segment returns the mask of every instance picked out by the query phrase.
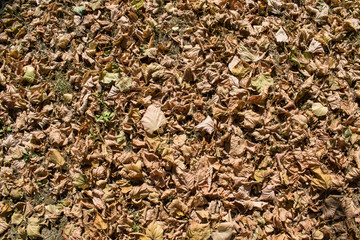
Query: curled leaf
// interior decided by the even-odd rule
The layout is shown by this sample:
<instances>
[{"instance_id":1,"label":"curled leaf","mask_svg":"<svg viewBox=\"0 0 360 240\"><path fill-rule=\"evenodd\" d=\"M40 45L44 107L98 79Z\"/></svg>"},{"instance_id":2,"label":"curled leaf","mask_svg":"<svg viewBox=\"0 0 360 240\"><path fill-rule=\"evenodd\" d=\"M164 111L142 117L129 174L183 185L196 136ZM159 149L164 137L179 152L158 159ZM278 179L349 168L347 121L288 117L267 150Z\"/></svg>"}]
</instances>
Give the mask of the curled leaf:
<instances>
[{"instance_id":1,"label":"curled leaf","mask_svg":"<svg viewBox=\"0 0 360 240\"><path fill-rule=\"evenodd\" d=\"M280 28L275 35L276 41L279 43L283 42L284 43L288 42L288 37L286 33L282 27L280 27Z\"/></svg>"},{"instance_id":2,"label":"curled leaf","mask_svg":"<svg viewBox=\"0 0 360 240\"><path fill-rule=\"evenodd\" d=\"M8 225L7 222L2 218L0 218L0 234L4 233L9 227L9 223Z\"/></svg>"},{"instance_id":3,"label":"curled leaf","mask_svg":"<svg viewBox=\"0 0 360 240\"><path fill-rule=\"evenodd\" d=\"M187 233L190 239L197 240L205 240L209 239L211 234L211 230L209 224L204 224L192 223L189 228Z\"/></svg>"},{"instance_id":4,"label":"curled leaf","mask_svg":"<svg viewBox=\"0 0 360 240\"><path fill-rule=\"evenodd\" d=\"M24 67L25 75L24 73L23 79L28 82L31 83L33 83L35 79L35 68L33 66L29 65L28 65Z\"/></svg>"},{"instance_id":5,"label":"curled leaf","mask_svg":"<svg viewBox=\"0 0 360 240\"><path fill-rule=\"evenodd\" d=\"M234 232L234 230L233 223L227 222L223 222L225 223L220 223L217 229L217 231L212 233L211 236L213 240L229 240L231 239Z\"/></svg>"}]
</instances>

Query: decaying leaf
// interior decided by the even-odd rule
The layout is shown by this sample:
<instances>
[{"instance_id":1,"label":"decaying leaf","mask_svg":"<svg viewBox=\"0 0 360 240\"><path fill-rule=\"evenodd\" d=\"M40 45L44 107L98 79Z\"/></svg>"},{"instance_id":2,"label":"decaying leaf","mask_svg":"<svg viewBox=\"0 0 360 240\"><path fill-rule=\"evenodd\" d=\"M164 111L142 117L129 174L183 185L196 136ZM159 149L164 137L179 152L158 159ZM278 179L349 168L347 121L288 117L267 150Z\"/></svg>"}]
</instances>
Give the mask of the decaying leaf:
<instances>
[{"instance_id":1,"label":"decaying leaf","mask_svg":"<svg viewBox=\"0 0 360 240\"><path fill-rule=\"evenodd\" d=\"M65 163L65 160L64 159L58 150L54 149L49 149L49 155L48 153L49 161L57 165L58 166L62 167Z\"/></svg>"},{"instance_id":2,"label":"decaying leaf","mask_svg":"<svg viewBox=\"0 0 360 240\"><path fill-rule=\"evenodd\" d=\"M142 125L143 123L144 128L147 133L152 134L166 124L167 122L166 118L164 114L161 110L161 108L154 105L150 105L147 109L142 119L141 120Z\"/></svg>"},{"instance_id":3,"label":"decaying leaf","mask_svg":"<svg viewBox=\"0 0 360 240\"><path fill-rule=\"evenodd\" d=\"M25 75L24 73L23 79L28 82L31 83L33 83L35 79L35 69L32 65L28 65L24 67Z\"/></svg>"},{"instance_id":4,"label":"decaying leaf","mask_svg":"<svg viewBox=\"0 0 360 240\"><path fill-rule=\"evenodd\" d=\"M275 37L277 42L279 43L284 42L282 43L287 43L288 41L288 37L286 33L282 27L280 27L280 29L276 32Z\"/></svg>"},{"instance_id":5,"label":"decaying leaf","mask_svg":"<svg viewBox=\"0 0 360 240\"><path fill-rule=\"evenodd\" d=\"M95 218L94 223L95 227L100 230L106 230L108 227L108 225L98 213Z\"/></svg>"}]
</instances>

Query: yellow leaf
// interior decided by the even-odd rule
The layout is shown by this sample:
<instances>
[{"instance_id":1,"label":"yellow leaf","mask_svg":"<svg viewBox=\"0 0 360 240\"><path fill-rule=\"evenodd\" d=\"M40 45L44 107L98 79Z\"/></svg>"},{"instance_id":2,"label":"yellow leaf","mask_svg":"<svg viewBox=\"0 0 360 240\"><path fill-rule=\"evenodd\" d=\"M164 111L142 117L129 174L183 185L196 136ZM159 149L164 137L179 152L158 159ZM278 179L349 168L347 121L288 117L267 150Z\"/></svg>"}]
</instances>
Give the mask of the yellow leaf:
<instances>
[{"instance_id":1,"label":"yellow leaf","mask_svg":"<svg viewBox=\"0 0 360 240\"><path fill-rule=\"evenodd\" d=\"M257 169L259 170L255 170L255 172L254 177L256 181L260 183L264 181L265 178L269 175L269 171L266 169Z\"/></svg>"},{"instance_id":2,"label":"yellow leaf","mask_svg":"<svg viewBox=\"0 0 360 240\"><path fill-rule=\"evenodd\" d=\"M155 221L151 223L150 223L147 228L146 231L146 235L149 239L154 240L162 240L163 238L163 230L161 226L157 223Z\"/></svg>"},{"instance_id":3,"label":"yellow leaf","mask_svg":"<svg viewBox=\"0 0 360 240\"><path fill-rule=\"evenodd\" d=\"M326 173L323 172L320 167L315 167L311 169L315 176L316 177L312 178L311 183L312 187L323 190L329 189L330 188L332 184L332 180L330 175Z\"/></svg>"},{"instance_id":4,"label":"yellow leaf","mask_svg":"<svg viewBox=\"0 0 360 240\"><path fill-rule=\"evenodd\" d=\"M190 239L193 240L206 240L210 238L211 230L209 224L204 224L192 223L189 228L189 229L187 233Z\"/></svg>"},{"instance_id":5,"label":"yellow leaf","mask_svg":"<svg viewBox=\"0 0 360 240\"><path fill-rule=\"evenodd\" d=\"M97 214L95 218L94 224L97 229L103 230L107 229L108 226L107 223L105 223L101 216Z\"/></svg>"}]
</instances>

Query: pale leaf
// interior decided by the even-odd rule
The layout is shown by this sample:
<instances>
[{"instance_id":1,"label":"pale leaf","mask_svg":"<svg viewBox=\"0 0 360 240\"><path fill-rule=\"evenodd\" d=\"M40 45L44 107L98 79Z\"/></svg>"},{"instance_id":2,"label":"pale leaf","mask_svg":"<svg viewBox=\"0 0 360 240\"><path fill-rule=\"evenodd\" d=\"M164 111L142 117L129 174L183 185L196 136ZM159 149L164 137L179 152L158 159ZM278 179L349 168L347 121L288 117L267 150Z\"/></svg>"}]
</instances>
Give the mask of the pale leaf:
<instances>
[{"instance_id":1,"label":"pale leaf","mask_svg":"<svg viewBox=\"0 0 360 240\"><path fill-rule=\"evenodd\" d=\"M28 224L26 229L27 231L27 235L28 235L30 239L41 238L42 238L42 235L40 233L41 226L40 225L40 220L38 218L32 217L28 219Z\"/></svg>"},{"instance_id":2,"label":"pale leaf","mask_svg":"<svg viewBox=\"0 0 360 240\"><path fill-rule=\"evenodd\" d=\"M275 35L276 41L279 43L284 42L284 43L288 42L288 37L286 33L282 27L277 31L277 33Z\"/></svg>"},{"instance_id":3,"label":"pale leaf","mask_svg":"<svg viewBox=\"0 0 360 240\"><path fill-rule=\"evenodd\" d=\"M155 105L150 105L147 109L142 119L141 120L142 125L143 123L144 128L147 133L151 134L156 131L161 127L167 123L166 117L165 116L160 107L156 107Z\"/></svg>"},{"instance_id":4,"label":"pale leaf","mask_svg":"<svg viewBox=\"0 0 360 240\"><path fill-rule=\"evenodd\" d=\"M155 221L151 223L150 223L147 228L146 231L146 236L150 238L152 240L162 240L163 238L163 230L161 226L157 223Z\"/></svg>"},{"instance_id":5,"label":"pale leaf","mask_svg":"<svg viewBox=\"0 0 360 240\"><path fill-rule=\"evenodd\" d=\"M316 116L320 117L326 115L328 111L328 108L323 106L321 103L313 103L312 106L312 111Z\"/></svg>"},{"instance_id":6,"label":"pale leaf","mask_svg":"<svg viewBox=\"0 0 360 240\"><path fill-rule=\"evenodd\" d=\"M216 232L213 232L211 236L213 240L229 240L231 239L234 232L234 228L232 223L228 222L224 222L226 223L220 223L218 227Z\"/></svg>"},{"instance_id":7,"label":"pale leaf","mask_svg":"<svg viewBox=\"0 0 360 240\"><path fill-rule=\"evenodd\" d=\"M214 122L211 118L210 116L206 116L208 117L202 122L195 127L196 130L204 131L210 134L214 131Z\"/></svg>"}]
</instances>

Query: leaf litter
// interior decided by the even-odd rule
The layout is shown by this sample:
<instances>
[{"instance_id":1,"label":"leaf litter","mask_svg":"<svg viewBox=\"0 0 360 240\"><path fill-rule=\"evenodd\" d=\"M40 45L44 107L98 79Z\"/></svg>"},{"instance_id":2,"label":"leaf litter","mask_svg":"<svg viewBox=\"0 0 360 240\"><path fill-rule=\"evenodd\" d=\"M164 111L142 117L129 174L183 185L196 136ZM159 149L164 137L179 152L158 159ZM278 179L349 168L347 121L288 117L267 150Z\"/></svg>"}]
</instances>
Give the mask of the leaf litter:
<instances>
[{"instance_id":1,"label":"leaf litter","mask_svg":"<svg viewBox=\"0 0 360 240\"><path fill-rule=\"evenodd\" d=\"M213 0L205 1L121 1L95 0L91 1L35 0L26 2L15 0L1 2L0 44L0 237L6 239L255 239L360 239L360 203L359 183L360 175L360 121L359 117L360 87L359 57L360 37L358 1L244 1Z\"/></svg>"}]
</instances>

